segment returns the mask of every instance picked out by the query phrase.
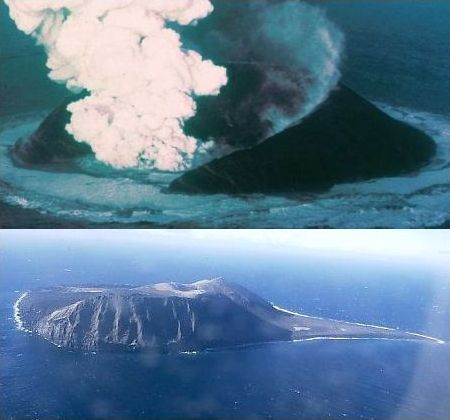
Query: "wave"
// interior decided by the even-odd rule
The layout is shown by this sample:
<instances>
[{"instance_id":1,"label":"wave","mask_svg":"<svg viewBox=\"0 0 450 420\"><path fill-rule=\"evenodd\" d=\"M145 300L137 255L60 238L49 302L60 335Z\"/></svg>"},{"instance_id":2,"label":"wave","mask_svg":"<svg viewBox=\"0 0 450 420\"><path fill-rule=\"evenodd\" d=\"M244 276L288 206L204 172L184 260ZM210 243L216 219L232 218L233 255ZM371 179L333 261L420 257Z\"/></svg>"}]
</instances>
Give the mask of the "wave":
<instances>
[{"instance_id":1,"label":"wave","mask_svg":"<svg viewBox=\"0 0 450 420\"><path fill-rule=\"evenodd\" d=\"M19 298L16 301L13 306L13 311L16 328L22 331L27 332L31 332L31 331L25 328L21 319L20 314L20 305L23 300L28 296L28 292L24 292L26 293L21 294Z\"/></svg>"},{"instance_id":2,"label":"wave","mask_svg":"<svg viewBox=\"0 0 450 420\"><path fill-rule=\"evenodd\" d=\"M200 351L190 352L182 352L179 354L188 355L199 355L207 353L217 353L248 349L259 348L266 346L278 346L288 344L298 344L317 341L351 341L355 340L360 341L392 341L413 342L417 342L417 339L411 338L403 338L371 337L360 337L317 336L313 337L282 341L271 341L255 343L249 343L225 347L209 348ZM428 339L434 342L434 344L446 344L446 342L432 337L424 336L417 334L412 334L419 337Z\"/></svg>"},{"instance_id":3,"label":"wave","mask_svg":"<svg viewBox=\"0 0 450 420\"><path fill-rule=\"evenodd\" d=\"M382 337L338 337L326 336L320 337L313 337L293 340L293 342L317 341L330 340L336 341L339 340L386 340L390 341L395 340L399 340L397 339L388 338ZM441 340L435 338L422 335L418 334L412 334L422 338L426 338L436 342L438 344L445 344L445 342ZM415 341L415 338L406 339L408 338L403 338L402 341Z\"/></svg>"}]
</instances>

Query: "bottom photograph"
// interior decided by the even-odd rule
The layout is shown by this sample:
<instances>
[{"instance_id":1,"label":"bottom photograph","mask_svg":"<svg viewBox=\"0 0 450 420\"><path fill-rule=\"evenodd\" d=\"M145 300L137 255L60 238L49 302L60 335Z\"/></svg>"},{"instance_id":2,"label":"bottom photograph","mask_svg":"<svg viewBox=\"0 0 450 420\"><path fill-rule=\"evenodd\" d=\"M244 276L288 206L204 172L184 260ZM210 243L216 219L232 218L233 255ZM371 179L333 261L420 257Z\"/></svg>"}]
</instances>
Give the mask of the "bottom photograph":
<instances>
[{"instance_id":1,"label":"bottom photograph","mask_svg":"<svg viewBox=\"0 0 450 420\"><path fill-rule=\"evenodd\" d=\"M19 419L362 419L399 420L448 419L450 400L450 302L449 233L443 230L9 230L0 230L0 419Z\"/></svg>"}]
</instances>

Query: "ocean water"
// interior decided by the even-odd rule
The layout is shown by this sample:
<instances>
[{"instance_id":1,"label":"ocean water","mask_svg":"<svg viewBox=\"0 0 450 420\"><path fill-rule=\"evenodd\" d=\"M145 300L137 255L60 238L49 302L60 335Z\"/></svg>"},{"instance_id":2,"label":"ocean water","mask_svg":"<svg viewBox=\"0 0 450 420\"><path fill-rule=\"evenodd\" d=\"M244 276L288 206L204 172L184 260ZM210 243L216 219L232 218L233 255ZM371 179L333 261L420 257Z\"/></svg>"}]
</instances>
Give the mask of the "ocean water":
<instances>
[{"instance_id":1,"label":"ocean water","mask_svg":"<svg viewBox=\"0 0 450 420\"><path fill-rule=\"evenodd\" d=\"M342 66L342 80L393 116L425 131L437 142L439 152L430 164L416 173L404 176L336 186L326 193L283 196L252 195L241 197L230 197L225 195L196 197L165 193L165 188L176 175L156 172L112 170L89 159L79 161L80 173L47 172L14 167L8 155L9 147L20 137L29 135L43 119L45 112L57 104L65 94L64 88L49 81L46 75L44 54L29 38L18 32L7 15L5 5L0 4L0 163L2 170L0 177L0 200L9 205L37 211L36 225L49 216L90 224L114 222L123 225L142 222L157 226L228 227L323 227L345 228L374 227L407 228L440 226L447 221L450 208L449 140L450 136L449 83L450 64L447 58L450 53L450 4L446 1L323 0L313 3L326 10L330 19L338 25L345 35L346 45Z\"/></svg>"},{"instance_id":2,"label":"ocean water","mask_svg":"<svg viewBox=\"0 0 450 420\"><path fill-rule=\"evenodd\" d=\"M38 248L32 244L2 248L0 271L2 282L0 300L0 419L178 418L295 419L443 419L448 418L449 400L450 333L448 323L450 315L448 269L423 262L368 256L311 252L269 251L259 247L249 249L177 243L150 246L100 247L96 244L71 243L50 245L44 241ZM22 291L35 287L58 284L146 284L165 280L192 281L218 275L235 281L280 306L307 314L393 327L445 339L446 344L395 340L333 340L265 344L242 348L186 354L157 356L145 353L79 353L64 351L39 338L16 329L12 306ZM177 256L177 264L173 264L174 252Z\"/></svg>"},{"instance_id":3,"label":"ocean water","mask_svg":"<svg viewBox=\"0 0 450 420\"><path fill-rule=\"evenodd\" d=\"M326 9L329 15L344 31L346 35L347 52L343 65L343 80L360 93L377 102L385 103L395 107L427 112L446 116L450 116L450 103L449 99L450 81L448 77L449 65L447 58L450 53L450 28L449 21L450 3L446 0L431 0L426 2L405 0L326 0L316 2Z\"/></svg>"}]
</instances>

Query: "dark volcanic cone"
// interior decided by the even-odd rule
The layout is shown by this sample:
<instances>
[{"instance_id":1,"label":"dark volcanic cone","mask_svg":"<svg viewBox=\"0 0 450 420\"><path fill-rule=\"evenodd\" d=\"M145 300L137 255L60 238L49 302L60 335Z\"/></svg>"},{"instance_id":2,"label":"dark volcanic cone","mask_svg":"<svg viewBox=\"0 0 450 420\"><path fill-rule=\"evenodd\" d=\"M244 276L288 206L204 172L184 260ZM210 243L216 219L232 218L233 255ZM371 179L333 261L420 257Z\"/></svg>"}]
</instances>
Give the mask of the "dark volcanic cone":
<instances>
[{"instance_id":1,"label":"dark volcanic cone","mask_svg":"<svg viewBox=\"0 0 450 420\"><path fill-rule=\"evenodd\" d=\"M173 181L169 189L173 192L198 193L212 194L217 193L239 194L246 193L272 193L314 191L327 189L338 183L359 181L380 177L396 176L416 170L428 162L435 153L436 146L431 138L419 130L392 118L345 86L339 86L318 109L307 117L299 124L269 138L260 144L249 149L238 151L189 171Z\"/></svg>"},{"instance_id":2,"label":"dark volcanic cone","mask_svg":"<svg viewBox=\"0 0 450 420\"><path fill-rule=\"evenodd\" d=\"M336 89L322 105L299 124L261 142L272 128L270 122L260 117L274 101L280 106L283 102L286 114L293 113L297 103L301 98L289 93L290 84L273 86L265 73L257 65L229 65L230 83L218 97L199 98L199 113L186 123L186 132L204 141L215 139L219 147L246 148L184 173L169 186L169 191L176 192L212 194L217 193L239 194L246 193L282 193L324 190L338 183L366 180L380 177L395 176L417 170L429 161L435 152L435 143L423 132L392 118L343 85ZM68 99L53 111L29 138L21 139L16 143L11 152L14 160L19 165L52 170L78 170L73 163L76 159L93 153L89 145L75 141L65 129L70 117L66 108L69 103L82 97L78 96ZM275 68L271 71L283 71Z\"/></svg>"},{"instance_id":3,"label":"dark volcanic cone","mask_svg":"<svg viewBox=\"0 0 450 420\"><path fill-rule=\"evenodd\" d=\"M92 153L90 146L84 143L77 142L65 129L70 120L70 114L67 110L67 105L81 98L81 94L76 96L68 98L64 101L47 116L38 128L30 137L18 140L14 146L11 153L14 160L18 165L25 166L43 166L52 165L57 168L58 164L66 165L75 159Z\"/></svg>"}]
</instances>

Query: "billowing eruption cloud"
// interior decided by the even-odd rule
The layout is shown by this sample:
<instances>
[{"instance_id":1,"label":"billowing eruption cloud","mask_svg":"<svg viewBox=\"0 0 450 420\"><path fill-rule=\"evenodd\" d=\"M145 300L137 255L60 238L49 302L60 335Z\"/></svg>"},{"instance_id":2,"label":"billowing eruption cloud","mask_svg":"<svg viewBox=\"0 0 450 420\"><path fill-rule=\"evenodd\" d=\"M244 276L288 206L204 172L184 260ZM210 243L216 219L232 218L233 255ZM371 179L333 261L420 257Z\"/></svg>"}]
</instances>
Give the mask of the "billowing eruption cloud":
<instances>
[{"instance_id":1,"label":"billowing eruption cloud","mask_svg":"<svg viewBox=\"0 0 450 420\"><path fill-rule=\"evenodd\" d=\"M90 144L98 159L116 167L137 166L172 171L184 170L191 165L197 151L206 149L201 144L215 144L217 153L250 146L298 121L323 101L339 79L339 64L344 37L319 8L299 0L22 0L6 0L12 16L21 30L36 37L47 50L51 78L64 83L74 91L87 90L88 96L70 105L71 121L67 129L78 140Z\"/></svg>"},{"instance_id":2,"label":"billowing eruption cloud","mask_svg":"<svg viewBox=\"0 0 450 420\"><path fill-rule=\"evenodd\" d=\"M183 122L194 115L196 107L192 95L216 95L227 80L225 69L205 60L196 52L184 49L178 34L165 26L170 21L182 25L187 25L207 16L213 9L209 0L5 0L19 29L34 36L47 50L51 79L64 83L73 91L87 90L90 95L68 106L72 115L67 130L78 140L89 144L98 159L116 167L141 166L172 171L181 170L189 166L197 147L197 141L183 132Z\"/></svg>"}]
</instances>

